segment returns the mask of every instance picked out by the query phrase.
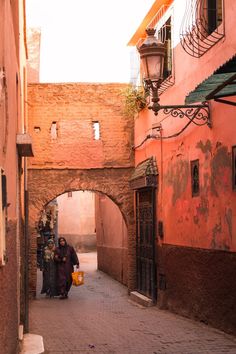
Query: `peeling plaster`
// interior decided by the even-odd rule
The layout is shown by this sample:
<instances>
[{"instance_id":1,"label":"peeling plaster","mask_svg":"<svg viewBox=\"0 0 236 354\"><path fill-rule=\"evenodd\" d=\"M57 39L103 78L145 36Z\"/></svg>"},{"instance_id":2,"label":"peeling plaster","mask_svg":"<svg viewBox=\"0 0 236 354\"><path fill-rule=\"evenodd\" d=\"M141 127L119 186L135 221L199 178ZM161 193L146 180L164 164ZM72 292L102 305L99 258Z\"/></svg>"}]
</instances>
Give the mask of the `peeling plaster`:
<instances>
[{"instance_id":1,"label":"peeling plaster","mask_svg":"<svg viewBox=\"0 0 236 354\"><path fill-rule=\"evenodd\" d=\"M165 178L167 185L172 186L173 190L172 200L172 204L175 205L177 199L181 198L187 187L188 180L190 171L189 170L189 162L186 160L180 160L173 164L169 164Z\"/></svg>"},{"instance_id":2,"label":"peeling plaster","mask_svg":"<svg viewBox=\"0 0 236 354\"><path fill-rule=\"evenodd\" d=\"M232 241L232 223L233 213L231 208L227 210L226 209L225 216L226 222L229 230L229 234Z\"/></svg>"},{"instance_id":3,"label":"peeling plaster","mask_svg":"<svg viewBox=\"0 0 236 354\"><path fill-rule=\"evenodd\" d=\"M212 230L212 236L211 247L214 249L219 248L219 245L217 245L217 235L222 233L222 231L221 218L218 224L215 224L214 228Z\"/></svg>"},{"instance_id":4,"label":"peeling plaster","mask_svg":"<svg viewBox=\"0 0 236 354\"><path fill-rule=\"evenodd\" d=\"M197 213L203 215L208 216L209 214L209 204L208 199L207 199L203 197L201 197L201 201L199 205L196 209L197 209Z\"/></svg>"},{"instance_id":5,"label":"peeling plaster","mask_svg":"<svg viewBox=\"0 0 236 354\"><path fill-rule=\"evenodd\" d=\"M230 157L228 153L228 150L226 146L221 146L216 152L211 162L211 191L214 195L218 197L219 196L217 188L217 185L221 187L221 188L225 188L225 186L227 183L231 184L231 180L227 181L226 179L221 179L225 176L222 172L226 169L231 168L231 161Z\"/></svg>"},{"instance_id":6,"label":"peeling plaster","mask_svg":"<svg viewBox=\"0 0 236 354\"><path fill-rule=\"evenodd\" d=\"M212 151L212 145L210 140L208 139L205 144L200 140L196 145L196 148L198 148L205 154L207 154L209 152L211 155Z\"/></svg>"}]
</instances>

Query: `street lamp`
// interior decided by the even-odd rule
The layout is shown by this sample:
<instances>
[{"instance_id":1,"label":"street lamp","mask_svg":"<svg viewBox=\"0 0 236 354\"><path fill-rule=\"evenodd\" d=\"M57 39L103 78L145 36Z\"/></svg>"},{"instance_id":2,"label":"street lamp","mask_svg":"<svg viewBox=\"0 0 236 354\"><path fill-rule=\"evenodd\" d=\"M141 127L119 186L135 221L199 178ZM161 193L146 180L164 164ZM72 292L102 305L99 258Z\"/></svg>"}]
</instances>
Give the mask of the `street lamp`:
<instances>
[{"instance_id":1,"label":"street lamp","mask_svg":"<svg viewBox=\"0 0 236 354\"><path fill-rule=\"evenodd\" d=\"M197 125L206 125L210 126L210 116L209 107L206 102L196 105L169 105L161 106L159 103L158 89L159 89L163 80L164 62L166 51L164 44L155 37L155 29L153 28L146 29L147 37L145 40L137 49L140 55L141 66L143 82L145 90L151 98L152 104L148 108L153 110L156 116L161 109L164 114L180 118L187 117L190 121Z\"/></svg>"},{"instance_id":2,"label":"street lamp","mask_svg":"<svg viewBox=\"0 0 236 354\"><path fill-rule=\"evenodd\" d=\"M155 115L157 115L160 108L158 93L158 90L163 80L164 61L165 55L165 48L163 43L158 40L155 36L156 29L150 28L146 30L148 36L146 39L138 49L140 56L141 64L143 79L145 89L149 94L151 91L153 105L149 108L153 110Z\"/></svg>"}]
</instances>

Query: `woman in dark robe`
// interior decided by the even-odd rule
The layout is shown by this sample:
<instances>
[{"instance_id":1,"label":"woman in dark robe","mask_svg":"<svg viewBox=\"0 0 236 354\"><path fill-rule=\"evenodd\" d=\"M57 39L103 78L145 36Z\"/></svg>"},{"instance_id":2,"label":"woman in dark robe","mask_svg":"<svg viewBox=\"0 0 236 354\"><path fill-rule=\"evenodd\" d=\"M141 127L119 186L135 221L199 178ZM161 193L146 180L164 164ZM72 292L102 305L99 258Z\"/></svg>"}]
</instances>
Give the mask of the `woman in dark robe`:
<instances>
[{"instance_id":1,"label":"woman in dark robe","mask_svg":"<svg viewBox=\"0 0 236 354\"><path fill-rule=\"evenodd\" d=\"M56 249L54 258L57 264L58 287L60 295L60 299L65 299L68 297L68 293L71 287L72 283L72 273L74 270L74 265L76 265L78 269L79 267L79 260L77 255L73 247L67 244L67 243L64 237L60 237L58 241L59 241L59 245Z\"/></svg>"},{"instance_id":2,"label":"woman in dark robe","mask_svg":"<svg viewBox=\"0 0 236 354\"><path fill-rule=\"evenodd\" d=\"M47 243L47 245L44 249L43 256L43 283L42 287L41 294L46 294L46 296L53 297L58 295L57 286L56 265L54 261L54 257L55 245L54 241L50 238Z\"/></svg>"}]
</instances>

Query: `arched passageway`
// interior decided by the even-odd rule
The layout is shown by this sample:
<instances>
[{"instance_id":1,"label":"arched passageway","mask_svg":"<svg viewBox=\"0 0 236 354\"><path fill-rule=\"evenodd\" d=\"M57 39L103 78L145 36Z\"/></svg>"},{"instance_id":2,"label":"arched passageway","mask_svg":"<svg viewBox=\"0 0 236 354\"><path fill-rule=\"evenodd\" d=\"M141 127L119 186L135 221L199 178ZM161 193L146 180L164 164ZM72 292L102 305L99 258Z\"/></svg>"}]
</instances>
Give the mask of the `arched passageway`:
<instances>
[{"instance_id":1,"label":"arched passageway","mask_svg":"<svg viewBox=\"0 0 236 354\"><path fill-rule=\"evenodd\" d=\"M134 289L135 269L135 240L133 219L133 194L129 187L129 180L133 169L114 169L101 170L31 170L29 172L29 218L30 240L30 257L29 288L31 297L36 296L37 258L37 225L41 211L45 205L66 192L82 190L91 191L107 197L118 207L127 228L127 242L121 249L120 244L114 243L115 247L109 247L100 240L98 246L100 269L106 271L111 270L111 275L118 280L127 285L130 290ZM119 277L117 274L117 267L112 269L111 264L111 260L117 260L120 264Z\"/></svg>"},{"instance_id":2,"label":"arched passageway","mask_svg":"<svg viewBox=\"0 0 236 354\"><path fill-rule=\"evenodd\" d=\"M43 267L43 259L44 249L49 239L53 239L58 246L58 237L64 237L67 243L74 247L79 257L86 253L96 253L91 259L96 263L96 268L106 273L123 284L127 285L127 251L128 233L126 224L122 215L118 207L112 200L102 193L86 191L70 191L59 196L44 207L38 224L37 247L37 266L41 271Z\"/></svg>"}]
</instances>

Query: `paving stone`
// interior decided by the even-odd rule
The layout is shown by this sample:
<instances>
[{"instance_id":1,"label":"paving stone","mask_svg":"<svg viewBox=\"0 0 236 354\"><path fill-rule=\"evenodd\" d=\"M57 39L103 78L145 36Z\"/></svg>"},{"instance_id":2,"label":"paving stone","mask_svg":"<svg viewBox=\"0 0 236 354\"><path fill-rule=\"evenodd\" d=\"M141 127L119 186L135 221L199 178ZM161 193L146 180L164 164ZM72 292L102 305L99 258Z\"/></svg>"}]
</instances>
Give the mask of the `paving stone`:
<instances>
[{"instance_id":1,"label":"paving stone","mask_svg":"<svg viewBox=\"0 0 236 354\"><path fill-rule=\"evenodd\" d=\"M61 301L57 298L49 299L41 295L30 303L30 332L43 336L45 350L45 354L63 354L68 353L77 354L81 353L128 354L209 354L236 353L236 338L201 323L193 321L166 311L160 310L156 307L143 307L129 300L127 288L96 269L96 267L87 266L89 259L96 259L94 254L80 254L81 269L85 271L85 284L77 288L73 287L69 295L69 299ZM39 281L42 275L39 273ZM40 290L40 280L38 286Z\"/></svg>"}]
</instances>

